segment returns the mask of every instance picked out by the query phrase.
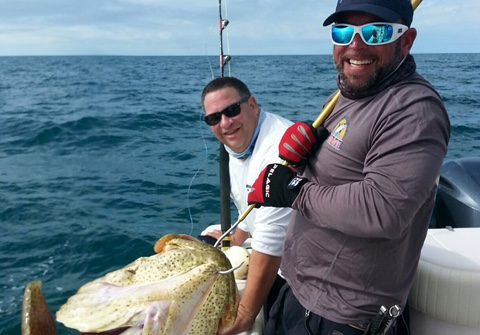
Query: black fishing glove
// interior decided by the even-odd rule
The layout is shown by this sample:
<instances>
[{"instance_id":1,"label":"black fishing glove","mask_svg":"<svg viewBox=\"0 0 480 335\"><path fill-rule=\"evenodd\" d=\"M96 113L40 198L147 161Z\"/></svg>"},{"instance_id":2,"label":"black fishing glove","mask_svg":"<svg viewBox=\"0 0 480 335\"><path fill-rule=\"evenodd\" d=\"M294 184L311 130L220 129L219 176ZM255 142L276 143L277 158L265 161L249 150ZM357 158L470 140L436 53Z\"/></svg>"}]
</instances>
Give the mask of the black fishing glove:
<instances>
[{"instance_id":1,"label":"black fishing glove","mask_svg":"<svg viewBox=\"0 0 480 335\"><path fill-rule=\"evenodd\" d=\"M257 208L261 206L272 207L291 207L294 201L298 195L302 186L309 180L296 176L296 173L290 168L277 163L267 165L265 169L260 173L249 194L247 200L249 205L254 204Z\"/></svg>"}]
</instances>

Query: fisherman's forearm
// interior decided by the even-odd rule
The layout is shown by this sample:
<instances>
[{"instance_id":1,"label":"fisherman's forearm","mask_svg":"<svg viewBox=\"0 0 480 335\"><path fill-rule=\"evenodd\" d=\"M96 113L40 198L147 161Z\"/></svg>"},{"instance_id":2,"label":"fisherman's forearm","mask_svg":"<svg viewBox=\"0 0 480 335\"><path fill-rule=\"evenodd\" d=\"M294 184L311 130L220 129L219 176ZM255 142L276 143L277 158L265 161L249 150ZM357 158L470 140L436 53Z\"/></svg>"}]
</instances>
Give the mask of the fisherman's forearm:
<instances>
[{"instance_id":1,"label":"fisherman's forearm","mask_svg":"<svg viewBox=\"0 0 480 335\"><path fill-rule=\"evenodd\" d=\"M253 320L256 318L266 300L272 286L274 282L280 265L281 257L272 256L253 250L252 253L249 265L249 269L245 291L241 299L240 303L243 308L249 311Z\"/></svg>"}]
</instances>

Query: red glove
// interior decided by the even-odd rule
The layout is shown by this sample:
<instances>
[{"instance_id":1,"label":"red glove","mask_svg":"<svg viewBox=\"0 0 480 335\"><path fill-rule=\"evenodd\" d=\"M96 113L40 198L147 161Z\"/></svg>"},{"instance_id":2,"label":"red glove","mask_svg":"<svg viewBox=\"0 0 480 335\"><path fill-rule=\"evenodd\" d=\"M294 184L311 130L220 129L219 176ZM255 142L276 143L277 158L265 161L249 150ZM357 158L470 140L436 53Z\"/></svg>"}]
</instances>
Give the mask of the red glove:
<instances>
[{"instance_id":1,"label":"red glove","mask_svg":"<svg viewBox=\"0 0 480 335\"><path fill-rule=\"evenodd\" d=\"M323 127L315 128L311 125L304 122L297 122L289 127L284 134L279 144L279 157L286 161L293 166L304 166L309 156L313 155L323 142L329 135L329 133L327 129Z\"/></svg>"},{"instance_id":2,"label":"red glove","mask_svg":"<svg viewBox=\"0 0 480 335\"><path fill-rule=\"evenodd\" d=\"M261 206L272 207L291 207L301 188L307 181L307 179L296 176L295 172L290 168L277 163L278 164L269 164L259 175L259 176L253 185L252 189L248 195L247 201L249 205L254 204L257 208Z\"/></svg>"}]
</instances>

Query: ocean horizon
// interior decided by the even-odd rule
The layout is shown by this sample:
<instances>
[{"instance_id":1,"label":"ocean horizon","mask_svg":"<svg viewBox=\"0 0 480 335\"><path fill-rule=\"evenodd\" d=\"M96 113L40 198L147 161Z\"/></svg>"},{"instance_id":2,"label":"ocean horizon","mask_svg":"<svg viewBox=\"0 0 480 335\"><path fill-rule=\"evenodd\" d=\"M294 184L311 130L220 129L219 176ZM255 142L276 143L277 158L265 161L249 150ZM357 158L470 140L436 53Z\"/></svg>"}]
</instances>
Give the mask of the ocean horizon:
<instances>
[{"instance_id":1,"label":"ocean horizon","mask_svg":"<svg viewBox=\"0 0 480 335\"><path fill-rule=\"evenodd\" d=\"M70 54L66 53L64 54L4 54L0 54L0 58L5 57L211 57L218 59L219 55L209 54L200 55L202 54L163 54L165 55L157 54L143 54L139 55L135 54L109 54L105 53L93 54ZM296 53L294 54L236 54L233 58L242 57L281 57L304 56L323 56L332 57L331 53ZM474 51L470 51L466 51L432 52L412 52L412 56L423 55L471 55L480 54L480 53Z\"/></svg>"}]
</instances>

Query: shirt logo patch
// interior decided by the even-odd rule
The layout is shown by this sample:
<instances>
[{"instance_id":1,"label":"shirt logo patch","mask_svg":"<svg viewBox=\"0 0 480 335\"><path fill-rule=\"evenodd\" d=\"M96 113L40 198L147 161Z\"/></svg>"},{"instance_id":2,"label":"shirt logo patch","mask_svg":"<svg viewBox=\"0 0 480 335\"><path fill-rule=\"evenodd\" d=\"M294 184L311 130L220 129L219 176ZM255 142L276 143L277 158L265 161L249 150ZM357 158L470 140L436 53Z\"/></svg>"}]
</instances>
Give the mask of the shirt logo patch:
<instances>
[{"instance_id":1,"label":"shirt logo patch","mask_svg":"<svg viewBox=\"0 0 480 335\"><path fill-rule=\"evenodd\" d=\"M348 127L348 123L346 119L345 118L338 122L333 131L328 138L327 141L328 144L337 150L341 150L341 148L344 142L344 139L346 135Z\"/></svg>"}]
</instances>

